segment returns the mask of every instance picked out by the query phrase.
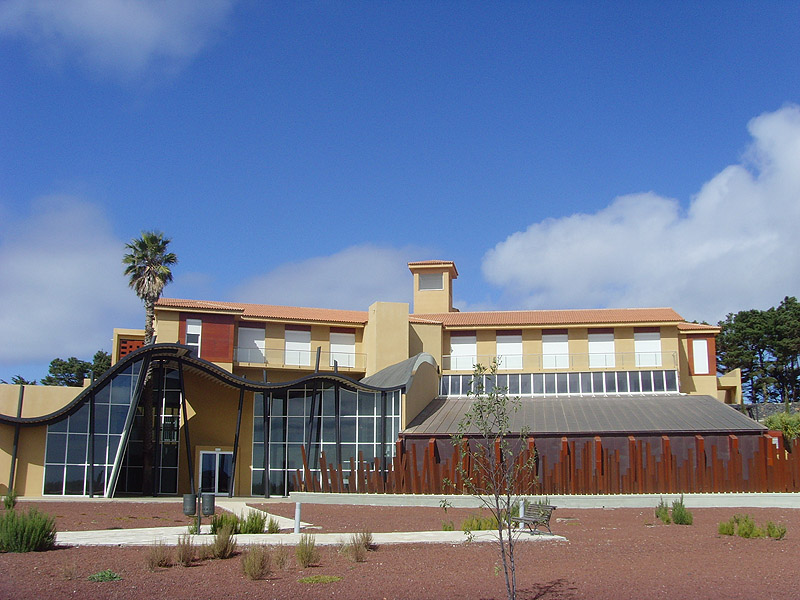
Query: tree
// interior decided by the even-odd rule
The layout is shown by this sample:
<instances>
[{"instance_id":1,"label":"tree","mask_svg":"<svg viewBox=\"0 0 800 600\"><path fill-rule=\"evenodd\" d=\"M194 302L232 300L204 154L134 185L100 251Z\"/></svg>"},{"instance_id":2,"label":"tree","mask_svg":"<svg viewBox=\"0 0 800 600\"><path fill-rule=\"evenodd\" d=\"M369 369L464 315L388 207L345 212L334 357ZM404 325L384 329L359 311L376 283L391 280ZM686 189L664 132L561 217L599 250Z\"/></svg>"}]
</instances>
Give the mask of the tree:
<instances>
[{"instance_id":1,"label":"tree","mask_svg":"<svg viewBox=\"0 0 800 600\"><path fill-rule=\"evenodd\" d=\"M111 365L111 355L103 350L99 350L94 354L91 371L95 378L99 377L109 369Z\"/></svg>"},{"instance_id":2,"label":"tree","mask_svg":"<svg viewBox=\"0 0 800 600\"><path fill-rule=\"evenodd\" d=\"M11 385L37 385L37 380L28 380L18 374L11 377ZM4 380L0 379L0 383L6 384L7 382Z\"/></svg>"},{"instance_id":3,"label":"tree","mask_svg":"<svg viewBox=\"0 0 800 600\"><path fill-rule=\"evenodd\" d=\"M49 366L49 375L41 379L42 385L60 386L81 387L87 375L91 370L92 366L89 362L80 360L75 357L71 357L65 361L59 357L52 360Z\"/></svg>"},{"instance_id":4,"label":"tree","mask_svg":"<svg viewBox=\"0 0 800 600\"><path fill-rule=\"evenodd\" d=\"M797 401L800 394L800 304L795 297L786 297L778 306L765 310L751 309L728 315L724 321L720 322L721 332L717 339L718 364L721 371L741 367L744 386L749 390L751 402L783 401L788 409L790 402Z\"/></svg>"},{"instance_id":5,"label":"tree","mask_svg":"<svg viewBox=\"0 0 800 600\"><path fill-rule=\"evenodd\" d=\"M164 237L164 233L153 231L143 231L140 238L136 238L124 246L128 252L123 256L122 262L126 267L123 273L129 277L129 285L144 303L146 311L145 332L145 345L153 343L154 331L153 325L154 317L154 305L161 296L164 286L172 280L171 266L177 263L176 254L166 251L171 240Z\"/></svg>"},{"instance_id":6,"label":"tree","mask_svg":"<svg viewBox=\"0 0 800 600\"><path fill-rule=\"evenodd\" d=\"M481 501L497 521L498 542L509 600L516 599L515 546L519 533L513 526L511 516L519 500L518 494L530 493L534 482L534 457L523 458L523 441L527 433L525 428L517 432L512 432L512 417L519 407L519 398L509 399L506 388L500 388L495 385L498 365L496 357L488 368L480 364L475 365L468 397L471 401L471 406L458 424L458 431L452 438L459 459L457 470L466 490Z\"/></svg>"}]
</instances>

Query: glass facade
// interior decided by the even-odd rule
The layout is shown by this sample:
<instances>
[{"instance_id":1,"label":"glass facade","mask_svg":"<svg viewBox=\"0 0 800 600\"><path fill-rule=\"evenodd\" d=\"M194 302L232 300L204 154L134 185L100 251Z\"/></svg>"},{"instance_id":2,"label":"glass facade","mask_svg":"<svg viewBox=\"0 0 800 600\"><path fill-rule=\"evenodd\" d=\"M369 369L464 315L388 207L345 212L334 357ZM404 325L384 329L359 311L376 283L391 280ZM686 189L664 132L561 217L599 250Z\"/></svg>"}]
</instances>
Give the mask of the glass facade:
<instances>
[{"instance_id":1,"label":"glass facade","mask_svg":"<svg viewBox=\"0 0 800 600\"><path fill-rule=\"evenodd\" d=\"M343 385L325 382L318 387L308 384L267 394L267 417L264 413L265 397L259 393L255 395L254 406L253 451L251 493L255 496L264 495L265 453L265 422L269 432L268 450L270 494L285 495L294 489L294 473L303 467L301 449L304 445L308 448L307 461L312 473L319 473L319 458L324 451L327 463L340 464L347 470L353 460L357 461L360 451L367 462L381 456L390 457L394 455L394 442L398 437L400 421L400 391L372 392L354 390Z\"/></svg>"},{"instance_id":2,"label":"glass facade","mask_svg":"<svg viewBox=\"0 0 800 600\"><path fill-rule=\"evenodd\" d=\"M679 393L677 370L643 370L641 371L605 371L552 373L498 374L496 386L507 389L510 396L597 395ZM440 396L466 396L470 390L472 375L442 375L440 382ZM489 389L492 384L489 376L484 376L484 388Z\"/></svg>"},{"instance_id":3,"label":"glass facade","mask_svg":"<svg viewBox=\"0 0 800 600\"><path fill-rule=\"evenodd\" d=\"M113 466L118 459L123 432L130 412L134 409L132 401L140 373L142 361L137 361L100 388L72 414L48 426L45 453L45 468L43 494L72 495L107 494Z\"/></svg>"}]
</instances>

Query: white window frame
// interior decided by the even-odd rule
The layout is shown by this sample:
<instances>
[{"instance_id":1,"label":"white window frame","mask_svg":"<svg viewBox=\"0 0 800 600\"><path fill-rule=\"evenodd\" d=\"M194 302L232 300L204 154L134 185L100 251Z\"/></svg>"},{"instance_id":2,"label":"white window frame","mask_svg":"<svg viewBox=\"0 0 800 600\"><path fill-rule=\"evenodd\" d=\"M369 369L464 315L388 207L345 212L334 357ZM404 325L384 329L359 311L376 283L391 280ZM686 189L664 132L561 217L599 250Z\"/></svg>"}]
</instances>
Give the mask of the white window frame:
<instances>
[{"instance_id":1,"label":"white window frame","mask_svg":"<svg viewBox=\"0 0 800 600\"><path fill-rule=\"evenodd\" d=\"M496 354L498 358L498 369L503 370L521 370L523 367L523 359L522 338L522 334L510 334L498 332L496 336Z\"/></svg>"},{"instance_id":2,"label":"white window frame","mask_svg":"<svg viewBox=\"0 0 800 600\"><path fill-rule=\"evenodd\" d=\"M355 368L355 333L350 333L330 332L330 366L333 367L335 361L340 367Z\"/></svg>"},{"instance_id":3,"label":"white window frame","mask_svg":"<svg viewBox=\"0 0 800 600\"><path fill-rule=\"evenodd\" d=\"M436 290L444 290L444 273L419 273L419 291Z\"/></svg>"},{"instance_id":4,"label":"white window frame","mask_svg":"<svg viewBox=\"0 0 800 600\"><path fill-rule=\"evenodd\" d=\"M691 338L693 357L693 375L706 375L710 374L710 366L708 356L708 340L705 338Z\"/></svg>"},{"instance_id":5,"label":"white window frame","mask_svg":"<svg viewBox=\"0 0 800 600\"><path fill-rule=\"evenodd\" d=\"M285 343L284 364L292 366L310 366L311 362L311 329L305 330L285 329Z\"/></svg>"},{"instance_id":6,"label":"white window frame","mask_svg":"<svg viewBox=\"0 0 800 600\"><path fill-rule=\"evenodd\" d=\"M615 345L613 332L589 332L588 337L589 367L606 369L615 367Z\"/></svg>"},{"instance_id":7,"label":"white window frame","mask_svg":"<svg viewBox=\"0 0 800 600\"><path fill-rule=\"evenodd\" d=\"M450 353L450 370L472 371L477 361L477 346L476 335L467 335L451 336L450 341L451 348Z\"/></svg>"},{"instance_id":8,"label":"white window frame","mask_svg":"<svg viewBox=\"0 0 800 600\"><path fill-rule=\"evenodd\" d=\"M237 358L238 362L261 363L266 363L265 346L265 328L240 326L238 329Z\"/></svg>"},{"instance_id":9,"label":"white window frame","mask_svg":"<svg viewBox=\"0 0 800 600\"><path fill-rule=\"evenodd\" d=\"M542 333L542 363L543 369L569 369L569 345L568 334Z\"/></svg>"},{"instance_id":10,"label":"white window frame","mask_svg":"<svg viewBox=\"0 0 800 600\"><path fill-rule=\"evenodd\" d=\"M202 321L199 319L186 319L185 345L195 349L196 356L201 357L202 329ZM196 341L192 338L190 342L190 336L194 336L195 334L197 337Z\"/></svg>"},{"instance_id":11,"label":"white window frame","mask_svg":"<svg viewBox=\"0 0 800 600\"><path fill-rule=\"evenodd\" d=\"M634 341L635 363L637 367L649 368L662 366L662 356L661 337L660 332L634 332Z\"/></svg>"}]
</instances>

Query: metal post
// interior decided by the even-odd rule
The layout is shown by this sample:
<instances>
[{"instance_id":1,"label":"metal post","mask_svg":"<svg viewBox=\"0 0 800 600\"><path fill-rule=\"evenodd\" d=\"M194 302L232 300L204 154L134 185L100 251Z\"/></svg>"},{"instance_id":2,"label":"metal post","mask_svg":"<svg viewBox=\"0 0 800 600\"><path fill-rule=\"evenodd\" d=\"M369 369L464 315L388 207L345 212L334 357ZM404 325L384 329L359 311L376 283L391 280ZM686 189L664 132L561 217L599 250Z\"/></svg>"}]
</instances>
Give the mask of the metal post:
<instances>
[{"instance_id":1,"label":"metal post","mask_svg":"<svg viewBox=\"0 0 800 600\"><path fill-rule=\"evenodd\" d=\"M89 407L90 405L89 426L88 452L89 462L89 497L94 498L94 444L95 422L95 396L94 391L90 394ZM93 383L94 376L92 372L92 381Z\"/></svg>"},{"instance_id":2,"label":"metal post","mask_svg":"<svg viewBox=\"0 0 800 600\"><path fill-rule=\"evenodd\" d=\"M301 511L301 503L296 501L295 514L294 531L295 535L300 533Z\"/></svg>"},{"instance_id":3,"label":"metal post","mask_svg":"<svg viewBox=\"0 0 800 600\"><path fill-rule=\"evenodd\" d=\"M271 428L270 410L271 408L270 396L265 390L262 394L263 414L262 418L264 431L264 447L263 451L264 469L264 494L265 498L270 498L269 465L270 455L269 451Z\"/></svg>"},{"instance_id":4,"label":"metal post","mask_svg":"<svg viewBox=\"0 0 800 600\"><path fill-rule=\"evenodd\" d=\"M196 488L195 483L189 431L186 399L185 394L183 371L183 366L182 362L178 362L179 372L179 383L181 390L181 403L183 415L184 427L184 435L188 467L189 471L190 487L192 495L200 492Z\"/></svg>"}]
</instances>

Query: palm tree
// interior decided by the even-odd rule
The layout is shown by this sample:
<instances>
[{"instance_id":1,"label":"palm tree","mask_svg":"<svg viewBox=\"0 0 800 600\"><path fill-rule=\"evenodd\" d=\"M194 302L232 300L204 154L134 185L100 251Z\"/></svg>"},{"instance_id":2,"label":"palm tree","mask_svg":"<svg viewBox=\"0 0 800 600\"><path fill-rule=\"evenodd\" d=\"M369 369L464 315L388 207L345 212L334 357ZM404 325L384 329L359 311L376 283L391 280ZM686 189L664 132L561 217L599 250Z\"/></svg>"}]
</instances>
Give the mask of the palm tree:
<instances>
[{"instance_id":1,"label":"palm tree","mask_svg":"<svg viewBox=\"0 0 800 600\"><path fill-rule=\"evenodd\" d=\"M122 262L126 266L124 274L130 277L129 285L144 302L146 310L145 345L153 344L154 332L154 305L161 296L164 286L173 279L170 267L178 262L175 254L166 250L171 240L165 238L163 233L155 231L143 231L140 238L134 239L125 246L128 252L123 257ZM142 464L143 468L142 491L143 495L152 495L154 475L154 417L152 371L152 364L145 375L144 386L141 404L143 409L143 453Z\"/></svg>"},{"instance_id":2,"label":"palm tree","mask_svg":"<svg viewBox=\"0 0 800 600\"><path fill-rule=\"evenodd\" d=\"M169 267L177 263L176 254L166 251L171 240L164 237L163 233L155 231L143 231L140 238L134 239L124 247L129 251L123 257L122 261L126 266L124 274L130 277L129 285L144 302L146 311L145 340L145 345L153 343L154 331L153 325L154 317L154 305L161 296L164 286L172 280L172 273Z\"/></svg>"}]
</instances>

